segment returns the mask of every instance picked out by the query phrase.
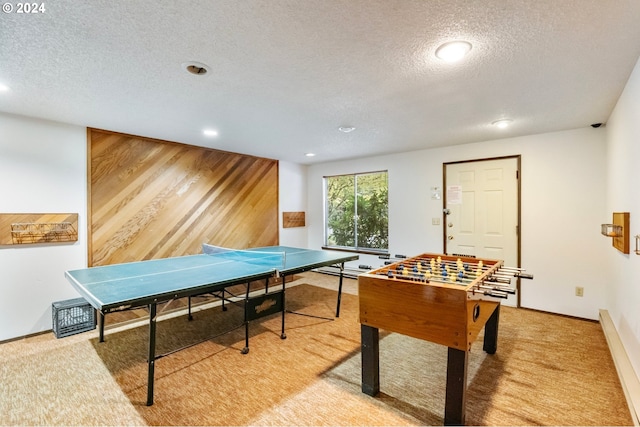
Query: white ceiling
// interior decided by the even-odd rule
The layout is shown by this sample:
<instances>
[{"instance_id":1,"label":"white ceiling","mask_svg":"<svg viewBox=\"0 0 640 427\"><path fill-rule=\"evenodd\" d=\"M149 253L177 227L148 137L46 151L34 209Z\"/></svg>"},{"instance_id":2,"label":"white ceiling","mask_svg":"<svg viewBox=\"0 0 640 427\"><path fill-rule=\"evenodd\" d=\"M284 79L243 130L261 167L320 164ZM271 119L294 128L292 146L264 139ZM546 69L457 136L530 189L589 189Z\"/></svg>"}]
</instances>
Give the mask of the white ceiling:
<instances>
[{"instance_id":1,"label":"white ceiling","mask_svg":"<svg viewBox=\"0 0 640 427\"><path fill-rule=\"evenodd\" d=\"M640 0L123 0L46 0L44 14L0 13L0 82L11 89L0 94L0 111L305 164L578 128L601 122L606 122L640 54ZM439 44L455 39L468 40L474 47L464 62L455 65L444 63L433 55ZM207 64L211 70L203 77L188 74L181 65L191 60ZM490 124L499 118L511 118L514 124L503 131ZM213 140L202 135L203 128L216 128L220 135ZM357 127L347 135L337 130L343 124ZM314 151L316 158L303 156Z\"/></svg>"}]
</instances>

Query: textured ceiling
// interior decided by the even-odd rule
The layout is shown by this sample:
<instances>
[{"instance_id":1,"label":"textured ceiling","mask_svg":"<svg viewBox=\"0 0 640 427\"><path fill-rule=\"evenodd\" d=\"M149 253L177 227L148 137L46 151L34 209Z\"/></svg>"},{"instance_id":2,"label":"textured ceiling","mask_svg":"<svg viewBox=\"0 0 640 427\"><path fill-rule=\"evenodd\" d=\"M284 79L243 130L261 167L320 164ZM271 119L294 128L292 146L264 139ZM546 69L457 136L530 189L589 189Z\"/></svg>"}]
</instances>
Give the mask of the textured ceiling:
<instances>
[{"instance_id":1,"label":"textured ceiling","mask_svg":"<svg viewBox=\"0 0 640 427\"><path fill-rule=\"evenodd\" d=\"M577 128L607 120L640 54L640 0L168 0L57 0L44 3L46 11L36 14L1 13L0 18L0 82L11 89L0 94L0 111L305 164ZM464 62L454 65L440 61L433 55L439 44L454 39L468 40L474 47ZM204 76L190 75L181 65L191 60L207 64L211 70ZM510 129L498 130L490 122L506 117L514 120ZM216 128L220 135L213 140L202 135L203 128ZM336 129L344 124L357 127L347 135ZM318 153L314 158L304 157L305 152Z\"/></svg>"}]
</instances>

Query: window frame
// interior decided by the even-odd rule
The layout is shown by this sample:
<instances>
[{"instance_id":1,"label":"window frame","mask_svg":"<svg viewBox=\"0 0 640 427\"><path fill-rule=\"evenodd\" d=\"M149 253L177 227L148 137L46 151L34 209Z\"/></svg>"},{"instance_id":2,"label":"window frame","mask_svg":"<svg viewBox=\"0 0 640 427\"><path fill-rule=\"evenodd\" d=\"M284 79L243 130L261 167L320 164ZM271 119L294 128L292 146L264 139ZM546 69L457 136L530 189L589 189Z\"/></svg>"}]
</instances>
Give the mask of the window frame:
<instances>
[{"instance_id":1,"label":"window frame","mask_svg":"<svg viewBox=\"0 0 640 427\"><path fill-rule=\"evenodd\" d=\"M388 246L389 240L388 226L389 198L388 191L389 170L377 170L375 171L348 173L323 176L323 243L322 248L324 249L375 255L386 255L390 252ZM387 188L387 237L387 248L382 249L362 247L357 245L358 227L357 221L354 221L354 237L356 244L355 246L340 246L328 244L328 236L329 202L327 193L328 187L328 179L346 176L354 176L354 206L355 216L358 216L357 206L358 188L357 180L358 176L371 175L375 174L386 174Z\"/></svg>"}]
</instances>

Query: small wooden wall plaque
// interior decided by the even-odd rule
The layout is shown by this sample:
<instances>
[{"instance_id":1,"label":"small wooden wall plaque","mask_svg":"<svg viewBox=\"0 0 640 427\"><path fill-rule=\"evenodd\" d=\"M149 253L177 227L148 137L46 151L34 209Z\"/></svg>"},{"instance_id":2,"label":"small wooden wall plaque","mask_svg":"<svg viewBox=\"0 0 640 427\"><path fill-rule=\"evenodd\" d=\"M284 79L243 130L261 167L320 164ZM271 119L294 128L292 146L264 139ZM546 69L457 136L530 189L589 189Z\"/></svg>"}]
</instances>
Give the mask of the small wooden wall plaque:
<instances>
[{"instance_id":1,"label":"small wooden wall plaque","mask_svg":"<svg viewBox=\"0 0 640 427\"><path fill-rule=\"evenodd\" d=\"M16 245L42 243L51 243L74 242L78 240L78 213L9 213L7 214L0 214L0 245Z\"/></svg>"},{"instance_id":2,"label":"small wooden wall plaque","mask_svg":"<svg viewBox=\"0 0 640 427\"><path fill-rule=\"evenodd\" d=\"M283 228L305 227L305 212L283 212Z\"/></svg>"},{"instance_id":3,"label":"small wooden wall plaque","mask_svg":"<svg viewBox=\"0 0 640 427\"><path fill-rule=\"evenodd\" d=\"M629 242L630 238L629 234L629 212L613 212L613 224L622 227L622 236L613 237L612 245L621 252L625 254L629 254Z\"/></svg>"}]
</instances>

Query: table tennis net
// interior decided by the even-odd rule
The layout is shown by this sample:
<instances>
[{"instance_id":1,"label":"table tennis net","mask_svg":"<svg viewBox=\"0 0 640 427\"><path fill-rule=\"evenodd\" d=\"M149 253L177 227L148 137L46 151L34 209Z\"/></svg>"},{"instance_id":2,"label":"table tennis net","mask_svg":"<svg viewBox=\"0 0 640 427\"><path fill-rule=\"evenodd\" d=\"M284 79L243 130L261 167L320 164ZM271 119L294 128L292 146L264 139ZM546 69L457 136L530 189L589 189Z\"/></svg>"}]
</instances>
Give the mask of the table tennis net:
<instances>
[{"instance_id":1,"label":"table tennis net","mask_svg":"<svg viewBox=\"0 0 640 427\"><path fill-rule=\"evenodd\" d=\"M203 243L202 246L203 253L209 255L240 262L257 265L261 265L279 271L284 269L286 264L286 252L264 251L231 249Z\"/></svg>"}]
</instances>

